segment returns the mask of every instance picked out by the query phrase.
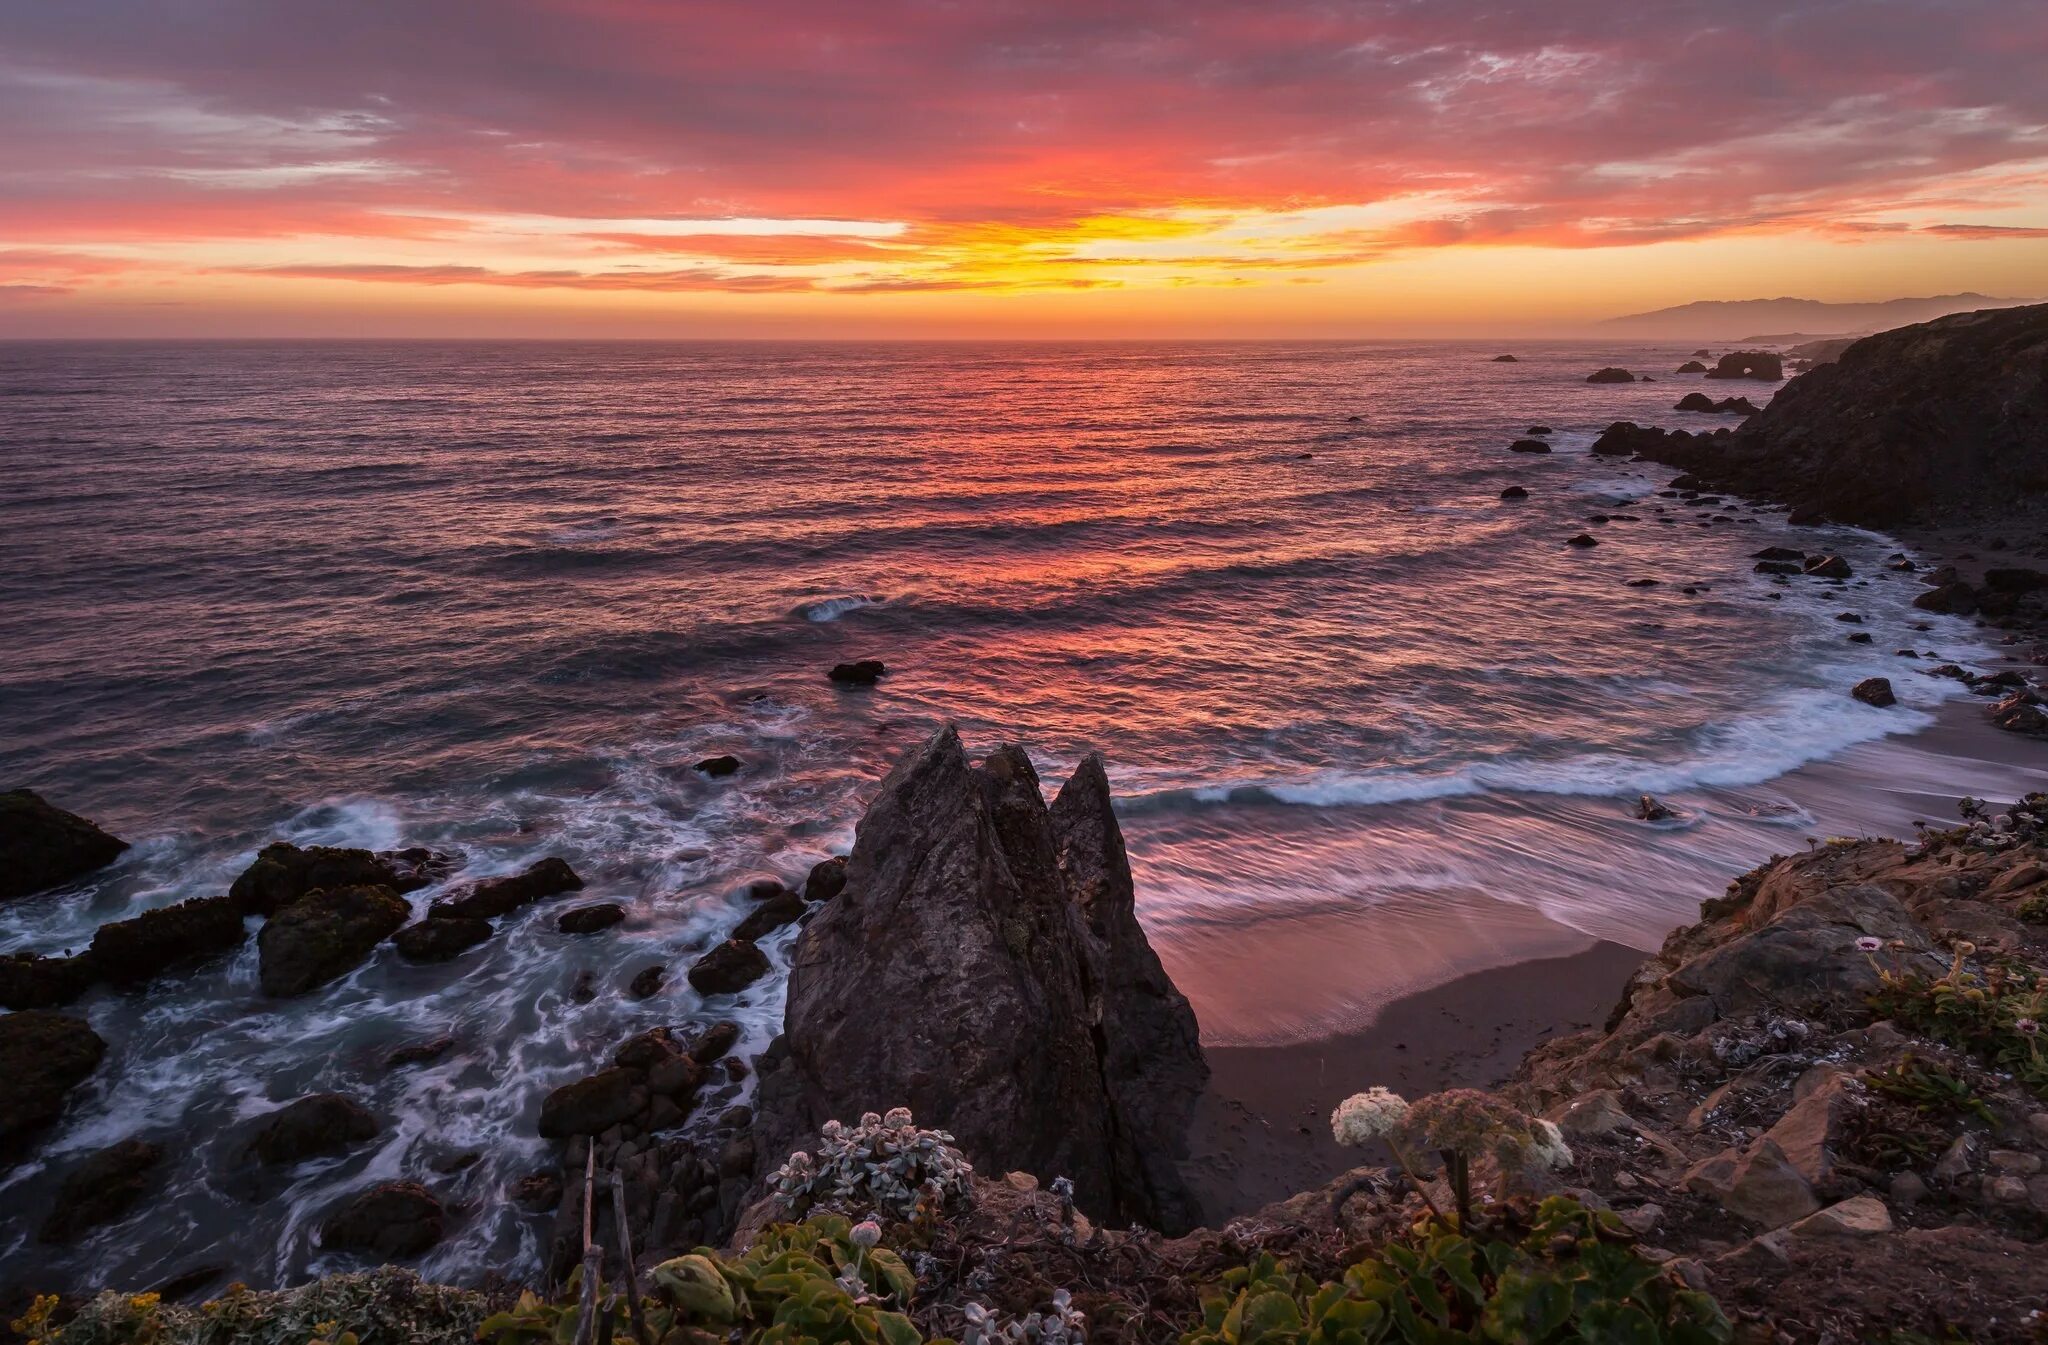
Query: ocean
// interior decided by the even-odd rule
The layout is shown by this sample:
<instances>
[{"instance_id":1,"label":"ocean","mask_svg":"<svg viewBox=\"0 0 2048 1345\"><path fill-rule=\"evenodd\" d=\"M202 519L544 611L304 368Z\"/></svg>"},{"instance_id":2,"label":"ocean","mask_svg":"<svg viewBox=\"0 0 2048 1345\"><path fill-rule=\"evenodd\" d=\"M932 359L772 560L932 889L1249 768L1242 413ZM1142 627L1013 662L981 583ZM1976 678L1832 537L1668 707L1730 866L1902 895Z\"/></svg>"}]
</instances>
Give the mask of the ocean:
<instances>
[{"instance_id":1,"label":"ocean","mask_svg":"<svg viewBox=\"0 0 2048 1345\"><path fill-rule=\"evenodd\" d=\"M294 1001L260 997L253 940L234 960L80 1001L111 1053L34 1160L0 1176L0 1199L34 1212L83 1153L137 1133L175 1152L165 1197L70 1249L35 1245L36 1215L6 1221L0 1257L43 1286L146 1285L203 1263L260 1286L341 1265L313 1245L321 1210L370 1178L425 1179L457 1212L422 1271L454 1279L537 1270L547 1222L505 1199L508 1184L553 1160L534 1130L540 1099L641 1027L733 1017L758 1052L779 1024L781 977L703 1004L680 971L742 916L747 882L845 851L865 798L896 754L950 720L974 747L1021 740L1050 782L1099 749L1118 792L1146 925L1216 1044L1284 1043L1357 1026L1389 998L1491 963L1604 938L1645 948L1751 863L1837 830L1901 828L1926 797L1978 783L1966 758L1867 754L1933 723L1958 683L1915 675L1896 649L1965 660L1990 654L1968 622L1913 611L1914 579L1883 568L1897 543L1860 529L1789 527L1782 512L1670 495L1670 471L1585 452L1610 420L1707 426L1729 419L1675 414L1681 345L1302 344L0 343L0 787L31 786L136 844L86 884L0 907L0 951L79 948L100 922L226 887L266 840L446 850L470 880L559 854L630 920L601 936L562 936L546 903L449 965L411 966L385 950L354 975ZM359 1097L385 1121L379 1139L252 1202L220 1178L239 1122L311 1090ZM1846 585L1754 575L1751 552L1771 544L1841 553L1856 571ZM1848 754L1868 786L1803 797L1788 773ZM392 1048L449 1034L458 1047L431 1066L386 1071ZM833 663L873 656L891 669L873 690L830 684ZM1864 676L1892 676L1901 704L1876 710L1846 694ZM624 985L652 963L672 969L660 995L634 1000ZM1606 363L1655 374L1655 383L1586 385ZM1508 452L1530 425L1553 427L1551 455ZM1644 791L1681 812L1656 825L1629 816ZM739 772L711 779L694 763L730 752ZM1710 385L1763 400L1771 384Z\"/></svg>"}]
</instances>

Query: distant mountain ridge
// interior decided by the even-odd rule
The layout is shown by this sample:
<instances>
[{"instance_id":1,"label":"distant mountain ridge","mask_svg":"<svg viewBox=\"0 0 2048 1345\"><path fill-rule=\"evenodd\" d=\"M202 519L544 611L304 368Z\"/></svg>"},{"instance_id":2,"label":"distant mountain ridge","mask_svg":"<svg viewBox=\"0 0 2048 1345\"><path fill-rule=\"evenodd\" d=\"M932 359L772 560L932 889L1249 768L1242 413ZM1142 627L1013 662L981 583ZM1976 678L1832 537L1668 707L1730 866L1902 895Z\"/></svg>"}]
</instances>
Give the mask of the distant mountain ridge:
<instances>
[{"instance_id":1,"label":"distant mountain ridge","mask_svg":"<svg viewBox=\"0 0 2048 1345\"><path fill-rule=\"evenodd\" d=\"M1811 336L1864 334L1927 321L1958 312L2015 307L2039 302L2033 299L1997 298L1973 292L1868 303L1834 303L1789 297L1735 301L1702 301L1611 319L1597 325L1603 333L1724 340L1740 340L1761 332L1798 333Z\"/></svg>"}]
</instances>

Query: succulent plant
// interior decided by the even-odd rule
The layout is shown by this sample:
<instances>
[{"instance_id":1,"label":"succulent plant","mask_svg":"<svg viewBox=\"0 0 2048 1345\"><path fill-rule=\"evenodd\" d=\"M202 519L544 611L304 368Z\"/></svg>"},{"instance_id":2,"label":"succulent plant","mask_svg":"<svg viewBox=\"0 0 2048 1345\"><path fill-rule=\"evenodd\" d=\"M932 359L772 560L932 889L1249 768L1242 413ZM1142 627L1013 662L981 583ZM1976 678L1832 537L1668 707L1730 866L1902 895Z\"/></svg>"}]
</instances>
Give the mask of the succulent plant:
<instances>
[{"instance_id":1,"label":"succulent plant","mask_svg":"<svg viewBox=\"0 0 2048 1345\"><path fill-rule=\"evenodd\" d=\"M869 1112L850 1128L835 1120L822 1126L816 1152L795 1151L775 1176L775 1189L791 1213L799 1217L819 1207L850 1213L876 1212L910 1222L922 1214L962 1210L973 1203L973 1170L947 1131L917 1128L909 1109L898 1107L883 1116Z\"/></svg>"}]
</instances>

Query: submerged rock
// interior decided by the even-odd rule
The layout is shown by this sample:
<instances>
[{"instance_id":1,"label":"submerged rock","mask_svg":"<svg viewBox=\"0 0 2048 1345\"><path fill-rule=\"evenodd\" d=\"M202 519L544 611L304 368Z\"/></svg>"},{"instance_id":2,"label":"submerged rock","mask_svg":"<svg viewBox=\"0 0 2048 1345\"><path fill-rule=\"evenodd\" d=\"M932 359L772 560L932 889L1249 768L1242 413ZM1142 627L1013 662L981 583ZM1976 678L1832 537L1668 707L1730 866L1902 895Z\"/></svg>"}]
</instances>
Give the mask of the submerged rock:
<instances>
[{"instance_id":1,"label":"submerged rock","mask_svg":"<svg viewBox=\"0 0 2048 1345\"><path fill-rule=\"evenodd\" d=\"M1678 374L1703 373L1707 372L1707 366L1696 359L1690 359L1673 371Z\"/></svg>"},{"instance_id":2,"label":"submerged rock","mask_svg":"<svg viewBox=\"0 0 2048 1345\"><path fill-rule=\"evenodd\" d=\"M89 949L96 969L103 978L118 984L142 982L182 961L210 956L240 947L248 935L242 908L232 897L195 898L99 927Z\"/></svg>"},{"instance_id":3,"label":"submerged rock","mask_svg":"<svg viewBox=\"0 0 2048 1345\"><path fill-rule=\"evenodd\" d=\"M730 753L699 760L692 769L710 777L719 778L731 776L740 769L741 761Z\"/></svg>"},{"instance_id":4,"label":"submerged rock","mask_svg":"<svg viewBox=\"0 0 2048 1345\"><path fill-rule=\"evenodd\" d=\"M22 897L77 879L107 865L128 848L128 843L112 836L88 820L46 802L39 794L27 788L0 792L0 902Z\"/></svg>"},{"instance_id":5,"label":"submerged rock","mask_svg":"<svg viewBox=\"0 0 2048 1345\"><path fill-rule=\"evenodd\" d=\"M252 1124L242 1150L248 1159L267 1166L282 1166L342 1152L377 1135L380 1128L375 1116L361 1104L341 1094L323 1093L304 1096L259 1118Z\"/></svg>"},{"instance_id":6,"label":"submerged rock","mask_svg":"<svg viewBox=\"0 0 2048 1345\"><path fill-rule=\"evenodd\" d=\"M430 904L429 917L483 919L499 917L539 900L583 888L584 883L567 862L557 857L549 857L536 862L521 873L482 880Z\"/></svg>"},{"instance_id":7,"label":"submerged rock","mask_svg":"<svg viewBox=\"0 0 2048 1345\"><path fill-rule=\"evenodd\" d=\"M689 968L687 976L690 983L700 994L711 995L734 993L756 982L769 972L771 966L766 956L750 939L734 936L701 957Z\"/></svg>"},{"instance_id":8,"label":"submerged rock","mask_svg":"<svg viewBox=\"0 0 2048 1345\"><path fill-rule=\"evenodd\" d=\"M1547 454L1552 452L1552 446L1543 440L1532 438L1525 438L1517 440L1510 444L1510 451L1519 453L1532 454Z\"/></svg>"},{"instance_id":9,"label":"submerged rock","mask_svg":"<svg viewBox=\"0 0 2048 1345\"><path fill-rule=\"evenodd\" d=\"M488 940L494 932L489 921L479 918L431 916L404 927L391 936L391 941L401 955L409 961L425 963L449 961L464 951Z\"/></svg>"},{"instance_id":10,"label":"submerged rock","mask_svg":"<svg viewBox=\"0 0 2048 1345\"><path fill-rule=\"evenodd\" d=\"M381 1260L405 1259L419 1255L439 1242L444 1232L445 1216L441 1203L419 1183L398 1181L382 1183L347 1198L330 1211L321 1228L321 1245L329 1249L360 1251Z\"/></svg>"},{"instance_id":11,"label":"submerged rock","mask_svg":"<svg viewBox=\"0 0 2048 1345\"><path fill-rule=\"evenodd\" d=\"M886 664L879 659L864 659L836 664L828 673L828 679L837 684L849 686L872 686L889 671Z\"/></svg>"},{"instance_id":12,"label":"submerged rock","mask_svg":"<svg viewBox=\"0 0 2048 1345\"><path fill-rule=\"evenodd\" d=\"M1193 1219L1193 1201L1170 1164L1184 1149L1185 1120L1206 1079L1192 1012L1155 967L1131 914L1129 878L1099 762L1087 763L1050 810L1024 752L1003 746L975 769L950 727L904 758L884 781L858 830L844 892L813 917L795 946L783 1042L762 1059L755 1139L760 1153L784 1154L829 1118L907 1105L926 1123L950 1129L979 1167L1069 1176L1083 1208L1120 1222L1135 1219L1173 1230Z\"/></svg>"},{"instance_id":13,"label":"submerged rock","mask_svg":"<svg viewBox=\"0 0 2048 1345\"><path fill-rule=\"evenodd\" d=\"M1529 493L1525 488L1518 485L1511 485L1501 491L1499 497L1504 500L1520 500L1529 498Z\"/></svg>"},{"instance_id":14,"label":"submerged rock","mask_svg":"<svg viewBox=\"0 0 2048 1345\"><path fill-rule=\"evenodd\" d=\"M1511 354L1503 354L1492 357L1492 362L1519 362L1517 357Z\"/></svg>"},{"instance_id":15,"label":"submerged rock","mask_svg":"<svg viewBox=\"0 0 2048 1345\"><path fill-rule=\"evenodd\" d=\"M58 1191L54 1205L37 1234L43 1243L69 1243L92 1229L122 1217L148 1192L152 1175L164 1155L161 1146L132 1137L94 1153L66 1175Z\"/></svg>"},{"instance_id":16,"label":"submerged rock","mask_svg":"<svg viewBox=\"0 0 2048 1345\"><path fill-rule=\"evenodd\" d=\"M1653 822L1675 819L1679 814L1651 795L1645 794L1640 797L1633 814L1638 820Z\"/></svg>"},{"instance_id":17,"label":"submerged rock","mask_svg":"<svg viewBox=\"0 0 2048 1345\"><path fill-rule=\"evenodd\" d=\"M1566 545L1578 548L1589 548L1599 545L1599 540L1588 534L1582 533L1566 539Z\"/></svg>"},{"instance_id":18,"label":"submerged rock","mask_svg":"<svg viewBox=\"0 0 2048 1345\"><path fill-rule=\"evenodd\" d=\"M758 905L733 931L733 939L751 943L801 919L808 908L806 901L796 893L784 889Z\"/></svg>"},{"instance_id":19,"label":"submerged rock","mask_svg":"<svg viewBox=\"0 0 2048 1345\"><path fill-rule=\"evenodd\" d=\"M1616 367L1605 367L1588 376L1584 379L1589 384L1630 383L1637 381L1634 375L1627 370Z\"/></svg>"},{"instance_id":20,"label":"submerged rock","mask_svg":"<svg viewBox=\"0 0 2048 1345\"><path fill-rule=\"evenodd\" d=\"M16 1158L25 1140L60 1117L68 1094L97 1068L106 1051L106 1042L82 1019L44 1010L27 1010L0 1016L0 1078L7 1082L0 1090L0 1167Z\"/></svg>"},{"instance_id":21,"label":"submerged rock","mask_svg":"<svg viewBox=\"0 0 2048 1345\"><path fill-rule=\"evenodd\" d=\"M260 984L265 995L278 998L303 993L348 973L369 956L376 946L404 926L411 912L406 903L388 887L361 885L313 892L276 911L258 934Z\"/></svg>"},{"instance_id":22,"label":"submerged rock","mask_svg":"<svg viewBox=\"0 0 2048 1345\"><path fill-rule=\"evenodd\" d=\"M1846 561L1838 555L1809 556L1802 564L1803 572L1816 577L1831 579L1847 579L1852 577L1853 571Z\"/></svg>"},{"instance_id":23,"label":"submerged rock","mask_svg":"<svg viewBox=\"0 0 2048 1345\"><path fill-rule=\"evenodd\" d=\"M622 905L615 903L596 903L564 911L557 919L557 928L562 933L579 935L599 932L623 922L627 915Z\"/></svg>"}]
</instances>

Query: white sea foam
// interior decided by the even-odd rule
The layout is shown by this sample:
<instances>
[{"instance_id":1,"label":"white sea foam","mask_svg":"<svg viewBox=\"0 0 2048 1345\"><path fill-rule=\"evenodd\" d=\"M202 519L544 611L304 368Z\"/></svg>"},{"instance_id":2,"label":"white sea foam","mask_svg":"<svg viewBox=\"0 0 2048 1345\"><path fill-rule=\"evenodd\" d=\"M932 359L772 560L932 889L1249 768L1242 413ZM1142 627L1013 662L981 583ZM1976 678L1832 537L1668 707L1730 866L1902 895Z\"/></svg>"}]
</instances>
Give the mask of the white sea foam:
<instances>
[{"instance_id":1,"label":"white sea foam","mask_svg":"<svg viewBox=\"0 0 2048 1345\"><path fill-rule=\"evenodd\" d=\"M835 621L846 613L882 604L888 600L884 595L848 595L819 600L802 604L797 607L794 614L805 620L816 623L825 623Z\"/></svg>"}]
</instances>

